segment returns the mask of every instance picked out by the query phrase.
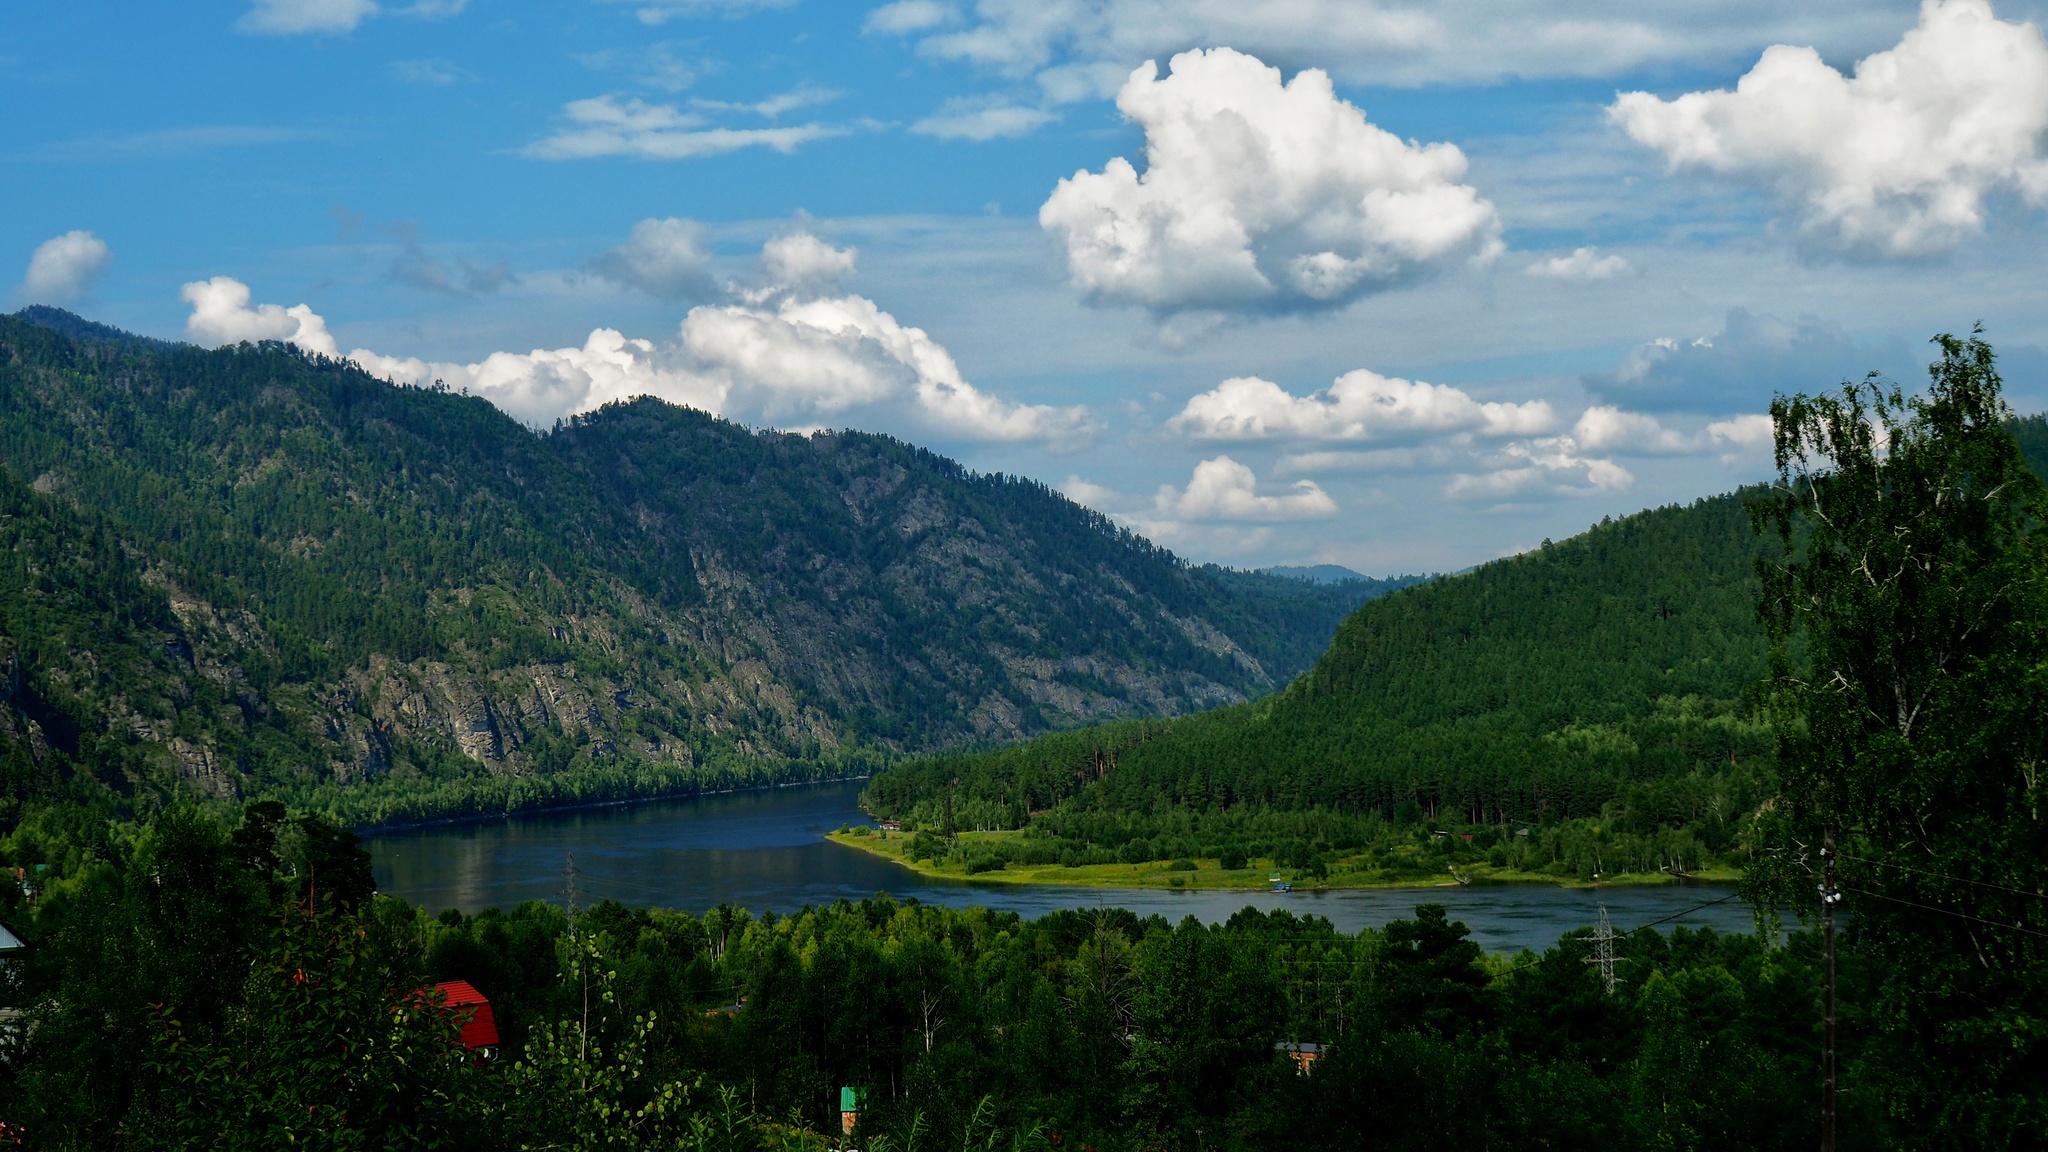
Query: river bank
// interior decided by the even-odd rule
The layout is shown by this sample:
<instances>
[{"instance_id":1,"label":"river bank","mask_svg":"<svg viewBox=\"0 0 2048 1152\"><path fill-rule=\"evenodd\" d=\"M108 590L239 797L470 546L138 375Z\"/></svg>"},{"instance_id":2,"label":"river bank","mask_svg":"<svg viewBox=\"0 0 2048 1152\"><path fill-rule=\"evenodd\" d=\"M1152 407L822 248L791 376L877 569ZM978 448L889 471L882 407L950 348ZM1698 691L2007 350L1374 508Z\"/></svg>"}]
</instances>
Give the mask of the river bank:
<instances>
[{"instance_id":1,"label":"river bank","mask_svg":"<svg viewBox=\"0 0 2048 1152\"><path fill-rule=\"evenodd\" d=\"M1741 879L1738 869L1711 869L1681 877L1662 872L1605 874L1593 879L1495 867L1484 862L1447 866L1442 874L1424 873L1412 868L1387 869L1361 855L1332 859L1326 877L1310 878L1297 870L1281 868L1271 859L1249 860L1244 868L1225 870L1216 858L1075 866L1008 864L999 868L970 872L965 861L912 860L908 855L911 835L851 826L827 835L832 842L887 860L931 879L993 884L1090 888L1147 888L1188 891L1257 891L1273 889L1275 877L1299 891L1442 888L1510 884L1592 889L1657 887L1691 883L1730 884ZM1017 832L962 832L956 837L970 859L976 845L989 847L1022 838Z\"/></svg>"}]
</instances>

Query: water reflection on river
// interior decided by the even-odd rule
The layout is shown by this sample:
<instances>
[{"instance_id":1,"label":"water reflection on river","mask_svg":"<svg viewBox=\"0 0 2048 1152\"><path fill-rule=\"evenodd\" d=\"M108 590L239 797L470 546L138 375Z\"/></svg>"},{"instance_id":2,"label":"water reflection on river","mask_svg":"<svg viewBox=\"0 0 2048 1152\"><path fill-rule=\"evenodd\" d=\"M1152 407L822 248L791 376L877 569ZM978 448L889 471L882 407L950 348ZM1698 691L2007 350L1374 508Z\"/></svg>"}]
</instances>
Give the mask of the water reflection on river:
<instances>
[{"instance_id":1,"label":"water reflection on river","mask_svg":"<svg viewBox=\"0 0 2048 1152\"><path fill-rule=\"evenodd\" d=\"M934 880L820 837L843 824L867 822L855 803L861 784L845 783L543 814L378 834L367 839L380 889L433 909L510 907L526 900L563 901L566 858L574 852L579 904L602 900L701 911L720 904L781 912L884 892L933 904L989 906L1033 917L1058 908L1104 906L1219 922L1247 905L1323 916L1348 932L1411 915L1417 902L1444 903L1489 951L1542 950L1566 931L1594 921L1602 904L1621 931L1670 916L1727 894L1727 889L1675 887L1589 891L1524 886L1278 893L1069 888ZM1730 900L1666 921L1746 933L1753 923L1741 902Z\"/></svg>"}]
</instances>

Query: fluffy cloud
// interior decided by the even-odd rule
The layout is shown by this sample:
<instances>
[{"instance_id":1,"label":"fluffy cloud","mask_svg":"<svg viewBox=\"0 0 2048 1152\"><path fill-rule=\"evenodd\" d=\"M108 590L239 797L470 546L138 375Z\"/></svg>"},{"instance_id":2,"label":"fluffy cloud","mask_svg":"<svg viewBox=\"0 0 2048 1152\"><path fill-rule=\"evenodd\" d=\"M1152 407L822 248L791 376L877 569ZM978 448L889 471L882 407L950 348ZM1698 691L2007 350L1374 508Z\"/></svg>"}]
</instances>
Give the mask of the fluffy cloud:
<instances>
[{"instance_id":1,"label":"fluffy cloud","mask_svg":"<svg viewBox=\"0 0 2048 1152\"><path fill-rule=\"evenodd\" d=\"M303 304L287 308L272 303L250 308L251 291L246 285L230 277L218 276L208 280L186 283L181 290L181 298L193 307L186 323L187 334L197 343L213 346L245 342L278 341L288 342L308 352L330 357L339 356L337 346L322 317Z\"/></svg>"},{"instance_id":2,"label":"fluffy cloud","mask_svg":"<svg viewBox=\"0 0 2048 1152\"><path fill-rule=\"evenodd\" d=\"M110 266L113 258L110 247L90 231L74 230L45 241L33 251L17 294L19 298L32 303L62 303L85 296Z\"/></svg>"},{"instance_id":3,"label":"fluffy cloud","mask_svg":"<svg viewBox=\"0 0 2048 1152\"><path fill-rule=\"evenodd\" d=\"M1083 171L1061 182L1040 211L1040 225L1063 243L1073 283L1096 301L1139 303L1161 314L1190 309L1279 311L1333 307L1413 278L1450 261L1497 251L1499 222L1493 206L1462 182L1466 159L1453 144L1412 145L1369 123L1361 110L1337 98L1326 73L1309 68L1283 84L1280 71L1229 48L1175 55L1164 79L1150 61L1132 73L1117 97L1118 108L1144 130L1148 171L1141 176L1127 159L1113 158L1099 174Z\"/></svg>"},{"instance_id":4,"label":"fluffy cloud","mask_svg":"<svg viewBox=\"0 0 2048 1152\"><path fill-rule=\"evenodd\" d=\"M1250 441L1274 439L1355 441L1468 432L1491 436L1525 436L1549 430L1555 419L1548 404L1540 400L1523 403L1480 403L1458 388L1383 376L1361 368L1337 378L1327 390L1300 398L1257 376L1227 379L1214 389L1191 398L1166 427L1177 434L1200 441Z\"/></svg>"},{"instance_id":5,"label":"fluffy cloud","mask_svg":"<svg viewBox=\"0 0 2048 1152\"><path fill-rule=\"evenodd\" d=\"M1578 449L1624 455L1684 455L1744 449L1771 442L1773 428L1769 416L1760 414L1745 414L1709 423L1696 434L1688 434L1664 425L1654 416L1626 411L1610 406L1598 405L1588 408L1575 423L1570 439Z\"/></svg>"},{"instance_id":6,"label":"fluffy cloud","mask_svg":"<svg viewBox=\"0 0 2048 1152\"><path fill-rule=\"evenodd\" d=\"M1558 496L1580 496L1624 490L1633 485L1635 477L1613 460L1585 455L1570 436L1507 444L1489 470L1455 476L1444 493L1452 501L1509 502Z\"/></svg>"},{"instance_id":7,"label":"fluffy cloud","mask_svg":"<svg viewBox=\"0 0 2048 1152\"><path fill-rule=\"evenodd\" d=\"M1712 442L1734 448L1748 448L1772 443L1774 435L1774 426L1770 416L1762 414L1745 414L1708 424L1704 432Z\"/></svg>"},{"instance_id":8,"label":"fluffy cloud","mask_svg":"<svg viewBox=\"0 0 2048 1152\"><path fill-rule=\"evenodd\" d=\"M2048 163L2040 148L2048 126L2048 48L2034 24L1999 22L1986 0L1925 0L1917 24L1892 49L1865 57L1847 78L1826 64L1814 49L1781 45L1770 48L1733 89L1691 93L1666 102L1644 91L1622 94L1609 113L1637 142L1664 153L1673 169L1701 169L1764 187L1794 216L1805 239L1826 248L1896 257L1942 252L1983 231L1987 197L2008 192L2037 207L2048 200Z\"/></svg>"},{"instance_id":9,"label":"fluffy cloud","mask_svg":"<svg viewBox=\"0 0 2048 1152\"><path fill-rule=\"evenodd\" d=\"M1225 455L1197 463L1185 490L1162 484L1155 497L1155 507L1160 516L1173 521L1280 521L1322 518L1334 515L1340 510L1333 499L1312 480L1297 480L1284 495L1259 494L1253 470Z\"/></svg>"},{"instance_id":10,"label":"fluffy cloud","mask_svg":"<svg viewBox=\"0 0 2048 1152\"><path fill-rule=\"evenodd\" d=\"M797 231L774 237L764 245L761 256L762 267L775 290L817 293L836 288L840 279L854 272L857 249L836 247L807 232Z\"/></svg>"},{"instance_id":11,"label":"fluffy cloud","mask_svg":"<svg viewBox=\"0 0 2048 1152\"><path fill-rule=\"evenodd\" d=\"M437 362L354 349L346 357L382 378L416 386L434 381L487 398L510 414L536 427L620 399L646 394L739 419L765 421L784 426L809 424L859 410L878 415L894 414L925 428L971 440L1038 443L1058 452L1086 446L1101 430L1085 409L1018 404L984 393L966 381L949 352L921 329L902 324L872 301L854 294L822 295L793 283L764 289L732 304L691 308L671 343L631 339L612 329L595 329L582 347L495 353L475 363ZM194 308L186 330L201 344L278 339L323 356L340 355L323 318L306 306L250 305L250 289L227 276L185 285L182 296ZM764 261L769 267L813 275L835 260L851 271L851 251L783 236L779 256Z\"/></svg>"},{"instance_id":12,"label":"fluffy cloud","mask_svg":"<svg viewBox=\"0 0 2048 1152\"><path fill-rule=\"evenodd\" d=\"M1584 386L1599 398L1645 411L1723 413L1762 410L1775 393L1828 389L1846 379L1859 379L1874 369L1901 380L1914 376L1920 368L1909 347L1900 341L1861 344L1838 327L1808 316L1792 322L1735 308L1727 314L1721 333L1689 339L1661 338L1638 347L1611 373L1586 377Z\"/></svg>"},{"instance_id":13,"label":"fluffy cloud","mask_svg":"<svg viewBox=\"0 0 2048 1152\"><path fill-rule=\"evenodd\" d=\"M421 385L434 381L453 389L484 397L509 414L530 425L544 426L561 417L592 410L609 402L647 395L713 412L723 411L728 394L723 382L691 372L671 351L646 340L629 339L613 329L595 329L580 348L538 349L525 353L497 352L476 363L430 362L415 358L395 358L356 348L348 357L370 373L398 383Z\"/></svg>"},{"instance_id":14,"label":"fluffy cloud","mask_svg":"<svg viewBox=\"0 0 2048 1152\"><path fill-rule=\"evenodd\" d=\"M697 221L678 218L649 218L636 223L626 242L593 260L591 269L604 278L667 300L705 299L715 294L717 287L710 270L711 256L704 244L709 230Z\"/></svg>"},{"instance_id":15,"label":"fluffy cloud","mask_svg":"<svg viewBox=\"0 0 2048 1152\"><path fill-rule=\"evenodd\" d=\"M1687 454L1696 449L1696 439L1662 425L1654 416L1629 412L1610 406L1595 406L1587 409L1574 425L1571 438L1578 447L1593 451L1612 451L1649 455Z\"/></svg>"},{"instance_id":16,"label":"fluffy cloud","mask_svg":"<svg viewBox=\"0 0 2048 1152\"><path fill-rule=\"evenodd\" d=\"M783 423L833 416L855 407L904 401L927 426L976 440L1041 443L1056 451L1083 448L1100 431L1084 409L1016 404L987 395L966 382L950 354L921 329L905 326L863 296L816 297L784 296L772 310L756 305L694 308L682 325L682 343L703 373L726 384L749 412Z\"/></svg>"},{"instance_id":17,"label":"fluffy cloud","mask_svg":"<svg viewBox=\"0 0 2048 1152\"><path fill-rule=\"evenodd\" d=\"M1525 270L1529 276L1570 281L1595 281L1613 279L1627 274L1633 270L1626 258L1614 254L1602 255L1593 247L1579 247L1569 254L1532 263Z\"/></svg>"},{"instance_id":18,"label":"fluffy cloud","mask_svg":"<svg viewBox=\"0 0 2048 1152\"><path fill-rule=\"evenodd\" d=\"M563 110L567 124L557 132L527 146L522 154L535 159L566 160L619 156L656 160L674 160L716 155L751 147L765 147L788 154L806 142L843 134L844 129L820 124L741 129L709 126L707 120L668 104L651 104L636 98L623 99L609 95L569 102Z\"/></svg>"},{"instance_id":19,"label":"fluffy cloud","mask_svg":"<svg viewBox=\"0 0 2048 1152\"><path fill-rule=\"evenodd\" d=\"M270 35L335 34L353 31L360 23L380 10L375 0L256 0L238 22L237 27L244 31Z\"/></svg>"},{"instance_id":20,"label":"fluffy cloud","mask_svg":"<svg viewBox=\"0 0 2048 1152\"><path fill-rule=\"evenodd\" d=\"M980 141L1026 135L1056 118L1043 109L1019 105L1000 98L954 98L946 101L938 111L914 123L910 130L914 133L945 139Z\"/></svg>"},{"instance_id":21,"label":"fluffy cloud","mask_svg":"<svg viewBox=\"0 0 2048 1152\"><path fill-rule=\"evenodd\" d=\"M1810 0L1796 6L1757 0L1703 0L1680 4L1645 4L1637 0L1523 0L1506 6L1490 0L1443 0L1425 5L1389 0L1176 0L978 0L965 27L954 28L954 6L909 0L871 13L870 30L922 35L917 50L928 57L967 62L1008 77L1034 76L1048 94L1081 100L1110 95L1132 64L1198 44L1228 44L1266 59L1311 61L1332 67L1345 82L1376 85L1489 83L1511 78L1615 76L1653 66L1718 67L1735 62L1761 42L1792 39L1833 50L1877 44L1896 27L1897 0Z\"/></svg>"}]
</instances>

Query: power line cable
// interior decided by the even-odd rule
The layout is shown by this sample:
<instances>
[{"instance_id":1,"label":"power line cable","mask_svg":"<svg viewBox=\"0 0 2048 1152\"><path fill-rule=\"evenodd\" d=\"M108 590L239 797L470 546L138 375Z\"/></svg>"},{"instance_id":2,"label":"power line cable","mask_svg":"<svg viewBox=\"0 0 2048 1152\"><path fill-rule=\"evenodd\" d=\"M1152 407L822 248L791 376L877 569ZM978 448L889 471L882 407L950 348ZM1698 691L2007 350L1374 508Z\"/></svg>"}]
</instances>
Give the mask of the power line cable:
<instances>
[{"instance_id":1,"label":"power line cable","mask_svg":"<svg viewBox=\"0 0 2048 1152\"><path fill-rule=\"evenodd\" d=\"M1979 917L1956 911L1844 885L1843 890L1881 900L1979 923L1998 928L2048 938L2048 932L2028 928L2015 924L2008 924Z\"/></svg>"},{"instance_id":2,"label":"power line cable","mask_svg":"<svg viewBox=\"0 0 2048 1152\"><path fill-rule=\"evenodd\" d=\"M1636 925L1630 932L1659 925L1726 902L1741 897L1741 892L1732 892L1723 897L1672 913L1661 918ZM1556 959L1564 958L1567 954L1560 951L1528 963L1504 970L1497 975L1504 976L1536 967Z\"/></svg>"},{"instance_id":3,"label":"power line cable","mask_svg":"<svg viewBox=\"0 0 2048 1152\"><path fill-rule=\"evenodd\" d=\"M2037 891L2032 892L1986 881L1973 880L1935 871L1915 868L1890 862L1839 854L1840 859L1875 865L1917 875L1927 876L1952 882L1994 889L2036 899L2048 898L2048 893Z\"/></svg>"}]
</instances>

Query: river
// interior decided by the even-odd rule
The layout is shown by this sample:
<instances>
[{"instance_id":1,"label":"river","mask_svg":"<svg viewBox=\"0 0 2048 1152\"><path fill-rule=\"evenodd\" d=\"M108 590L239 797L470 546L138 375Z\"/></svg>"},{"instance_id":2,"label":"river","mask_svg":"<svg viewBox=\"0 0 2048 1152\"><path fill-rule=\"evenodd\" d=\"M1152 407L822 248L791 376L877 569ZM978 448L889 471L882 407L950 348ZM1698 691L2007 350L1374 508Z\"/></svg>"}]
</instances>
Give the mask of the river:
<instances>
[{"instance_id":1,"label":"river","mask_svg":"<svg viewBox=\"0 0 2048 1152\"><path fill-rule=\"evenodd\" d=\"M366 837L379 889L434 910L508 908L528 900L563 902L571 853L579 904L604 900L698 912L723 904L779 913L882 893L932 904L988 906L1032 917L1060 908L1118 906L1141 914L1219 922L1246 906L1325 917L1349 932L1411 915L1416 903L1443 903L1488 951L1543 950L1567 930L1593 923L1604 905L1618 931L1655 921L1748 933L1751 915L1738 899L1697 907L1731 894L1728 888L1681 886L1587 890L1524 885L1281 893L1063 887L938 880L822 838L823 832L868 821L857 806L860 781L546 813L377 833Z\"/></svg>"}]
</instances>

